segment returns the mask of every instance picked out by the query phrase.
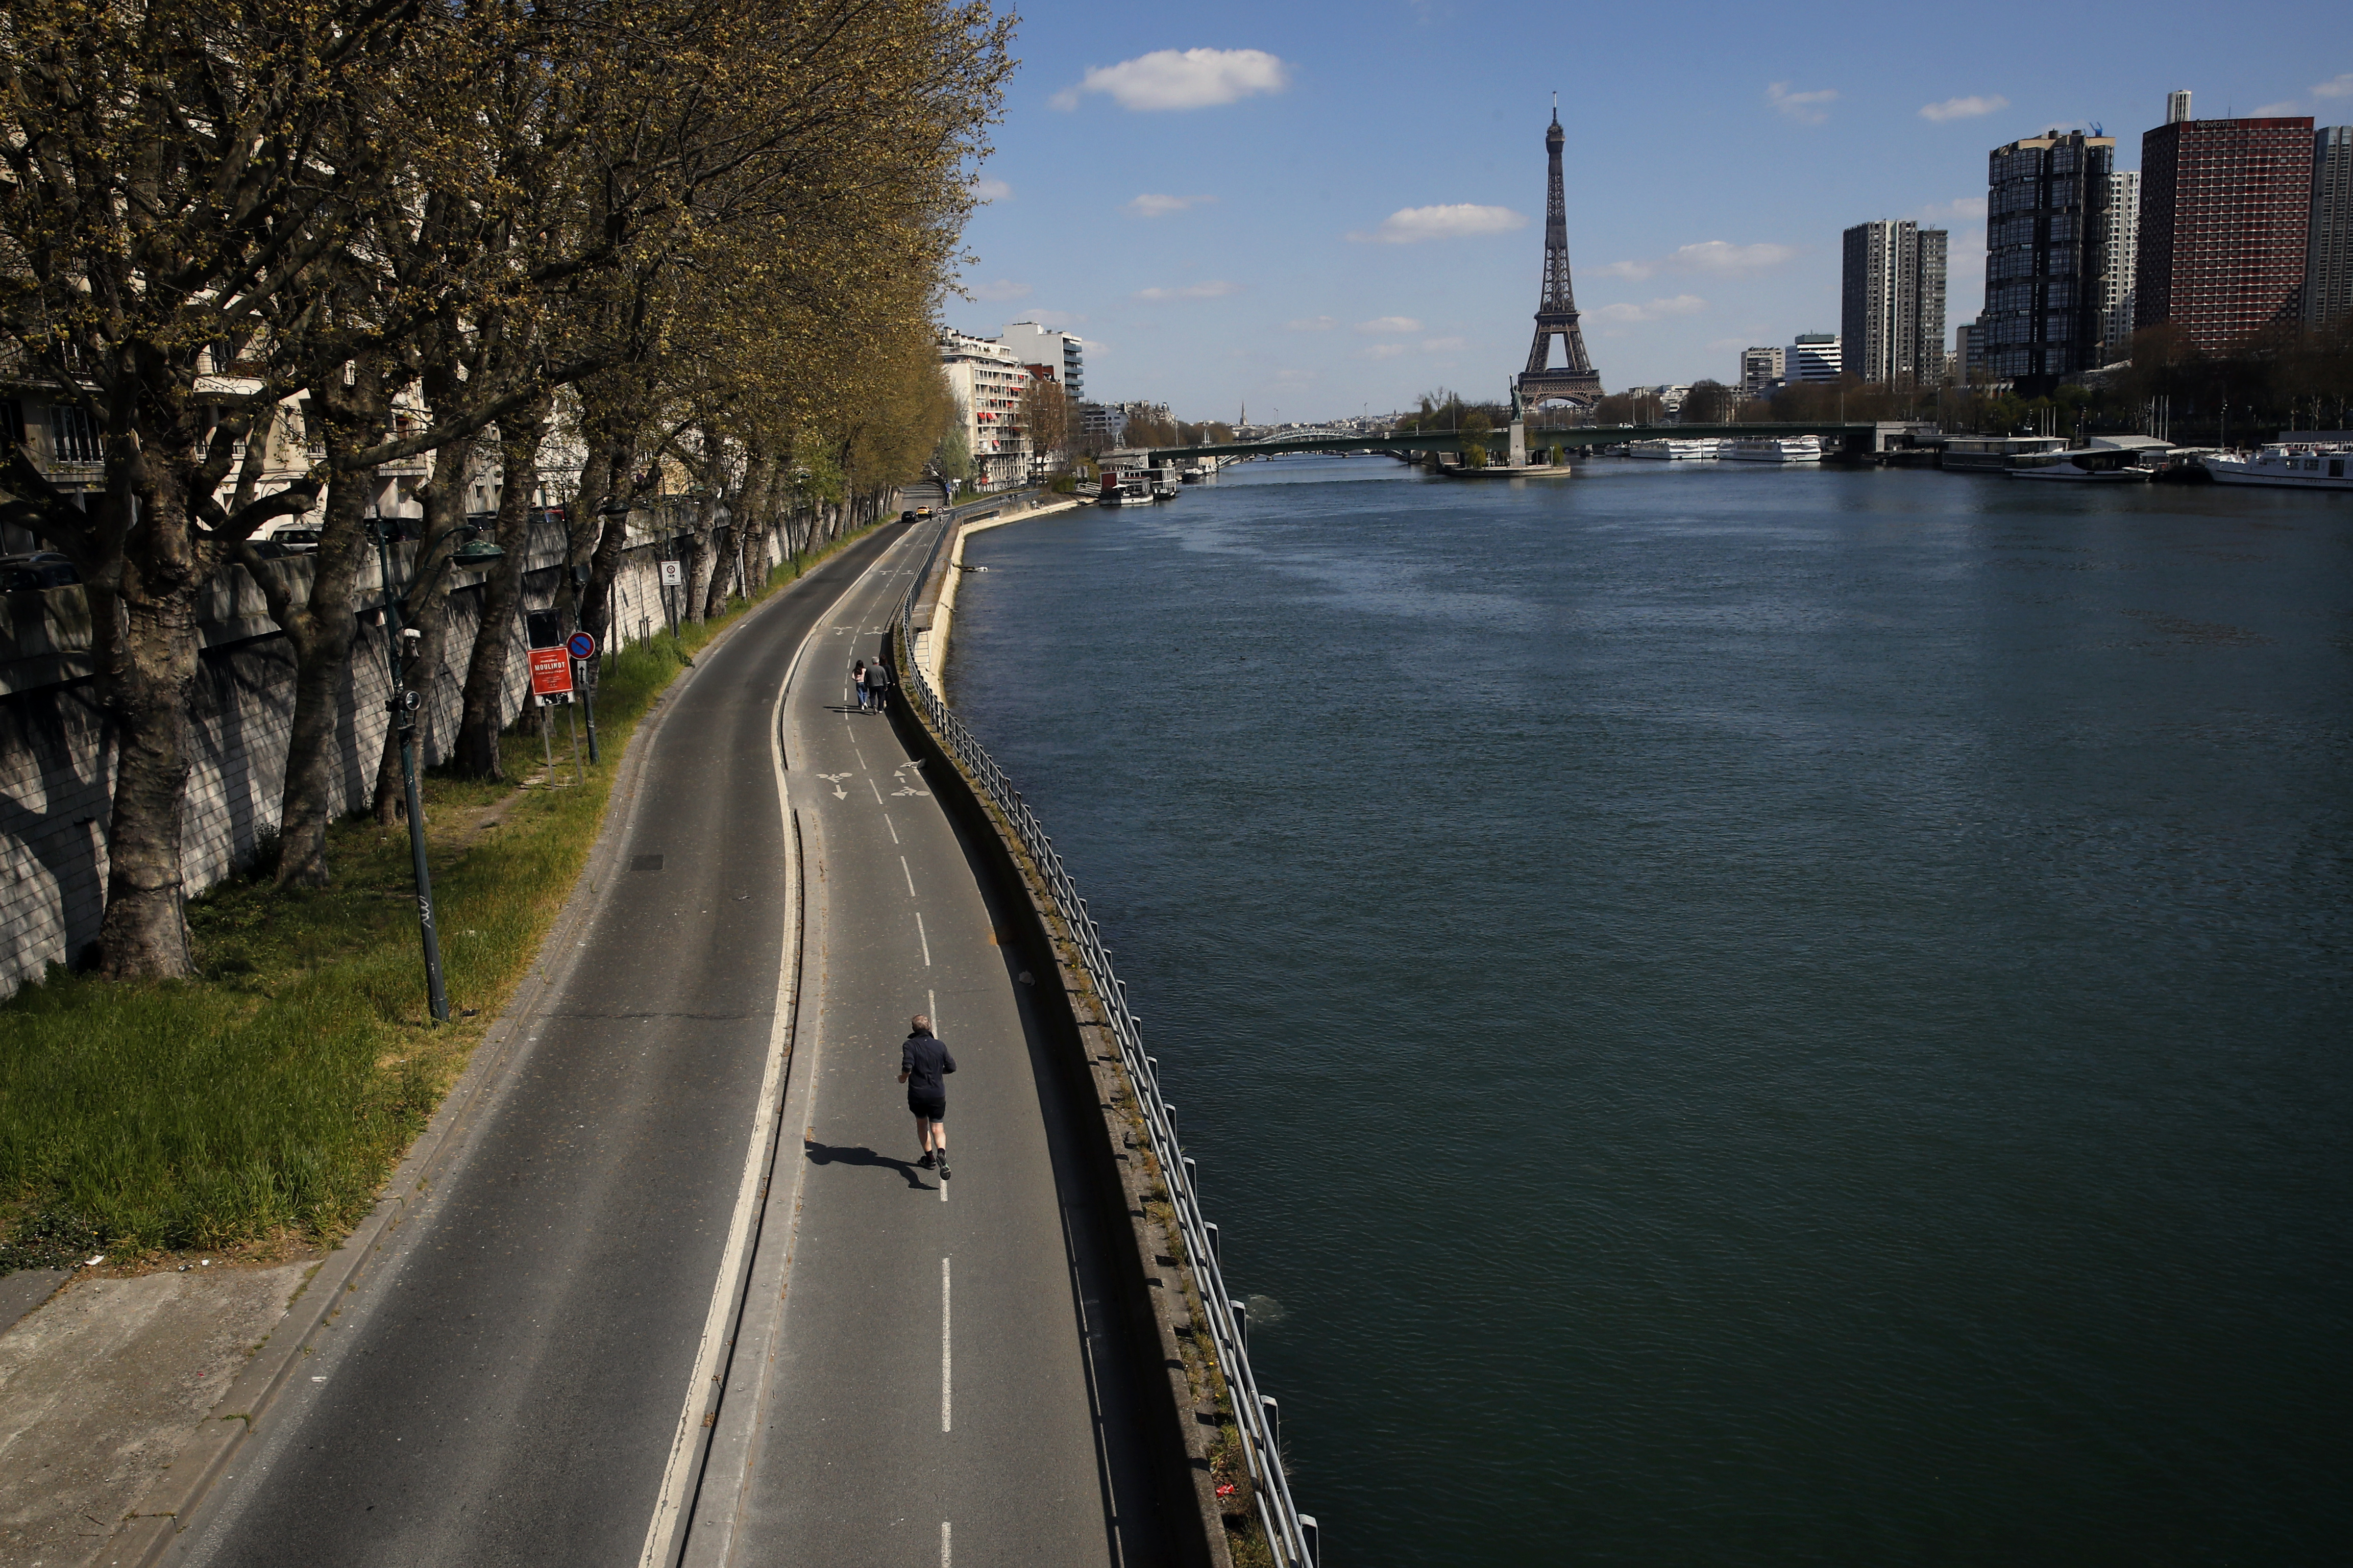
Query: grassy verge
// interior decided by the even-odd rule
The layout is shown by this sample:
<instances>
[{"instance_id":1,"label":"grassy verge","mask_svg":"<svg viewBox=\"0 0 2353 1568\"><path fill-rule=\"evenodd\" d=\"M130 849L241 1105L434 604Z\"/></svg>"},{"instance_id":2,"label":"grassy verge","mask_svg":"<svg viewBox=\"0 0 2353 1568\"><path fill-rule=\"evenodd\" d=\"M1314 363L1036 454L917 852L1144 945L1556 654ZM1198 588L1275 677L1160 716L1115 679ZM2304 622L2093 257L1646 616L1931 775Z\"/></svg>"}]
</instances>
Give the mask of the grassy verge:
<instances>
[{"instance_id":1,"label":"grassy verge","mask_svg":"<svg viewBox=\"0 0 2353 1568\"><path fill-rule=\"evenodd\" d=\"M256 1253L329 1242L353 1226L452 1084L533 957L582 868L600 826L617 768L640 721L691 654L745 610L793 581L786 564L750 600L735 599L723 617L624 650L596 691L603 766L587 769L585 787L539 788L541 742L534 731L505 737L506 784L428 775L423 787L451 1024L427 1024L407 832L353 818L330 831L331 889L280 891L264 875L229 880L190 905L201 976L145 985L110 984L59 970L0 1005L0 1270L69 1265L101 1251L117 1260L186 1249ZM569 747L558 721L559 778L569 778Z\"/></svg>"}]
</instances>

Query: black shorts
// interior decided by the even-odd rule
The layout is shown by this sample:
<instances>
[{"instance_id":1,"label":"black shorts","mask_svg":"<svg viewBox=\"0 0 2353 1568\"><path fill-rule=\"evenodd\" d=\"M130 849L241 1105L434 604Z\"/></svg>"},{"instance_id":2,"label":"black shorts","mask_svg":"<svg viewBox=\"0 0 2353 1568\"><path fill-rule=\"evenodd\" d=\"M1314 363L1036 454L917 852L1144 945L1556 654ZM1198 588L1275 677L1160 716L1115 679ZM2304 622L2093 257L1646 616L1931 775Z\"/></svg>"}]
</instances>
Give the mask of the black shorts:
<instances>
[{"instance_id":1,"label":"black shorts","mask_svg":"<svg viewBox=\"0 0 2353 1568\"><path fill-rule=\"evenodd\" d=\"M944 1095L934 1096L921 1093L911 1089L907 1097L908 1109L914 1116L937 1122L944 1122L945 1119L946 1102Z\"/></svg>"}]
</instances>

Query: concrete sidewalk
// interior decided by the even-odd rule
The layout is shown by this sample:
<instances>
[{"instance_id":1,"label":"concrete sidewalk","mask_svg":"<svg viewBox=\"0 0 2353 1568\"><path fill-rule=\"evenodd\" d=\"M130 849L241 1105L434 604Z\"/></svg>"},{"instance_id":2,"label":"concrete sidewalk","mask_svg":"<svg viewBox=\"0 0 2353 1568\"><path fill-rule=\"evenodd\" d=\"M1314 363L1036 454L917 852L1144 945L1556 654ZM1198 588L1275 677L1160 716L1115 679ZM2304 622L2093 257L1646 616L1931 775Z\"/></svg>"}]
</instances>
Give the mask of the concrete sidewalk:
<instances>
[{"instance_id":1,"label":"concrete sidewalk","mask_svg":"<svg viewBox=\"0 0 2353 1568\"><path fill-rule=\"evenodd\" d=\"M313 1258L261 1267L225 1265L128 1277L85 1274L0 1334L0 1562L33 1568L79 1568L102 1562L118 1526L167 1475L175 1455L278 1324L319 1263Z\"/></svg>"}]
</instances>

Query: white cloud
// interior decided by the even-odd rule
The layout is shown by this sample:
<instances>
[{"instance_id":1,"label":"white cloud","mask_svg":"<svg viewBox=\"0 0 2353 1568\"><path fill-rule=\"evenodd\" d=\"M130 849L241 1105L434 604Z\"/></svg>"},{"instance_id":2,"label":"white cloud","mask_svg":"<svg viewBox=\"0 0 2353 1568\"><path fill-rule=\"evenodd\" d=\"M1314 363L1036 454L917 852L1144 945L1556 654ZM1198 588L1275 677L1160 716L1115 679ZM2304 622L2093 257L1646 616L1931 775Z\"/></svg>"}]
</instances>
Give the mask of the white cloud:
<instances>
[{"instance_id":1,"label":"white cloud","mask_svg":"<svg viewBox=\"0 0 2353 1568\"><path fill-rule=\"evenodd\" d=\"M1033 291L1029 284L1001 279L990 281L969 283L965 286L967 292L974 298L984 300L1005 301L1025 298Z\"/></svg>"},{"instance_id":2,"label":"white cloud","mask_svg":"<svg viewBox=\"0 0 2353 1568\"><path fill-rule=\"evenodd\" d=\"M1425 339L1420 345L1425 352L1444 353L1461 350L1466 346L1466 340L1459 334Z\"/></svg>"},{"instance_id":3,"label":"white cloud","mask_svg":"<svg viewBox=\"0 0 2353 1568\"><path fill-rule=\"evenodd\" d=\"M1155 301L1220 298L1233 295L1241 291L1241 285L1226 280L1212 280L1177 288L1154 287L1136 291L1134 297L1141 300Z\"/></svg>"},{"instance_id":4,"label":"white cloud","mask_svg":"<svg viewBox=\"0 0 2353 1568\"><path fill-rule=\"evenodd\" d=\"M1616 261L1599 269L1605 274L1641 280L1662 272L1729 276L1777 266L1798 256L1796 247L1767 242L1736 245L1718 239L1686 245L1664 258Z\"/></svg>"},{"instance_id":5,"label":"white cloud","mask_svg":"<svg viewBox=\"0 0 2353 1568\"><path fill-rule=\"evenodd\" d=\"M1653 321L1671 317L1694 314L1706 309L1706 300L1696 296L1683 294L1671 298L1656 299L1641 304L1621 302L1602 307L1591 313L1604 321L1619 323L1637 323Z\"/></svg>"},{"instance_id":6,"label":"white cloud","mask_svg":"<svg viewBox=\"0 0 2353 1568\"><path fill-rule=\"evenodd\" d=\"M2258 106L2251 111L2249 118L2261 119L2295 116L2300 106L2298 101L2291 100Z\"/></svg>"},{"instance_id":7,"label":"white cloud","mask_svg":"<svg viewBox=\"0 0 2353 1568\"><path fill-rule=\"evenodd\" d=\"M1018 320L1063 330L1085 324L1089 318L1084 313L1058 310L1029 309ZM1091 355L1095 348L1094 340L1089 339L1087 351Z\"/></svg>"},{"instance_id":8,"label":"white cloud","mask_svg":"<svg viewBox=\"0 0 2353 1568\"><path fill-rule=\"evenodd\" d=\"M1821 89L1800 92L1789 91L1790 83L1783 81L1769 84L1767 96L1771 106L1799 122L1811 124L1823 122L1828 117L1827 110L1823 106L1838 99L1837 89Z\"/></svg>"},{"instance_id":9,"label":"white cloud","mask_svg":"<svg viewBox=\"0 0 2353 1568\"><path fill-rule=\"evenodd\" d=\"M1371 335L1403 335L1420 331L1423 324L1416 319L1400 316L1387 316L1356 323L1353 329L1356 332Z\"/></svg>"},{"instance_id":10,"label":"white cloud","mask_svg":"<svg viewBox=\"0 0 2353 1568\"><path fill-rule=\"evenodd\" d=\"M1407 345L1400 343L1380 343L1367 346L1360 352L1366 357L1377 360L1382 360L1396 357L1407 353Z\"/></svg>"},{"instance_id":11,"label":"white cloud","mask_svg":"<svg viewBox=\"0 0 2353 1568\"><path fill-rule=\"evenodd\" d=\"M1527 225L1526 216L1504 206L1453 204L1398 210L1370 232L1351 232L1346 237L1356 242L1401 244L1444 238L1498 234L1516 230Z\"/></svg>"},{"instance_id":12,"label":"white cloud","mask_svg":"<svg viewBox=\"0 0 2353 1568\"><path fill-rule=\"evenodd\" d=\"M1012 195L1012 188L1008 182L992 178L977 178L969 183L967 189L976 202L986 204L1008 198Z\"/></svg>"},{"instance_id":13,"label":"white cloud","mask_svg":"<svg viewBox=\"0 0 2353 1568\"><path fill-rule=\"evenodd\" d=\"M2324 99L2353 97L2353 72L2340 74L2328 82L2316 84L2310 89L2314 97Z\"/></svg>"},{"instance_id":14,"label":"white cloud","mask_svg":"<svg viewBox=\"0 0 2353 1568\"><path fill-rule=\"evenodd\" d=\"M1185 196L1154 194L1140 195L1125 205L1130 213L1140 217L1153 218L1184 211L1197 205L1214 203L1218 197L1206 195Z\"/></svg>"},{"instance_id":15,"label":"white cloud","mask_svg":"<svg viewBox=\"0 0 2353 1568\"><path fill-rule=\"evenodd\" d=\"M2010 107L2010 100L1999 94L1988 96L1973 95L1955 98L1921 107L1917 111L1920 117L1937 123L1988 115Z\"/></svg>"},{"instance_id":16,"label":"white cloud","mask_svg":"<svg viewBox=\"0 0 2353 1568\"><path fill-rule=\"evenodd\" d=\"M1289 84L1288 66L1277 57L1258 49L1196 49L1155 51L1111 67L1090 68L1078 85L1057 93L1050 101L1054 108L1075 110L1082 94L1106 93L1123 108L1132 110L1187 110L1225 104L1250 95L1278 92Z\"/></svg>"},{"instance_id":17,"label":"white cloud","mask_svg":"<svg viewBox=\"0 0 2353 1568\"><path fill-rule=\"evenodd\" d=\"M1335 318L1325 315L1313 318L1294 320L1286 323L1285 330L1298 332L1331 331L1338 325Z\"/></svg>"}]
</instances>

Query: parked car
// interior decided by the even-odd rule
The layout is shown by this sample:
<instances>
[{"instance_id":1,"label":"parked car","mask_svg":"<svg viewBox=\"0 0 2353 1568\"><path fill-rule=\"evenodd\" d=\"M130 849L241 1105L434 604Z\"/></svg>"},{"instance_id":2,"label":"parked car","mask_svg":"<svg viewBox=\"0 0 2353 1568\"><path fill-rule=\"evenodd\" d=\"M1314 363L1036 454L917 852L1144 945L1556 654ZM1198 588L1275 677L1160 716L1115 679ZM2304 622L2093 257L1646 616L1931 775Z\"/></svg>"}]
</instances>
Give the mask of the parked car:
<instances>
[{"instance_id":1,"label":"parked car","mask_svg":"<svg viewBox=\"0 0 2353 1568\"><path fill-rule=\"evenodd\" d=\"M33 552L0 556L0 591L10 592L44 589L71 585L79 583L78 572L68 558L55 552Z\"/></svg>"},{"instance_id":2,"label":"parked car","mask_svg":"<svg viewBox=\"0 0 2353 1568\"><path fill-rule=\"evenodd\" d=\"M266 536L266 542L279 546L290 555L315 552L319 546L321 539L320 530L313 528L297 526L276 529Z\"/></svg>"}]
</instances>

